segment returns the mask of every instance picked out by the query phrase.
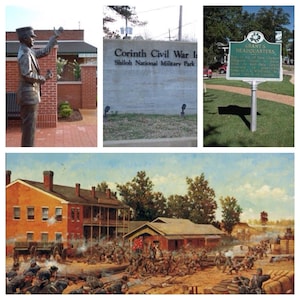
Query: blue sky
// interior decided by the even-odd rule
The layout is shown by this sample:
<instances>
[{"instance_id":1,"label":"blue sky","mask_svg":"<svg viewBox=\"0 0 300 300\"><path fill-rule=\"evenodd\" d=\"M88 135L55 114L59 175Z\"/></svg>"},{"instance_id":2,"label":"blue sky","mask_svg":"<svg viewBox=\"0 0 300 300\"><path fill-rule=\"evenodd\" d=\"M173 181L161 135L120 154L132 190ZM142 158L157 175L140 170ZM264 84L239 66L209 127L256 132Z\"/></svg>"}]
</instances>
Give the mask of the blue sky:
<instances>
[{"instance_id":1,"label":"blue sky","mask_svg":"<svg viewBox=\"0 0 300 300\"><path fill-rule=\"evenodd\" d=\"M111 189L115 191L115 183L124 184L134 178L138 171L145 171L154 184L154 191L161 191L166 197L172 194L185 195L187 187L185 179L187 176L193 178L203 173L216 194L216 199L219 204L219 197L233 196L237 199L244 212L241 218L245 221L259 217L259 213L263 210L268 211L270 220L286 218L294 218L294 155L287 153L282 154L272 153L247 154L235 153L230 154L204 153L157 153L153 154L143 153L112 153L98 154L60 153L8 153L6 157L6 169L12 170L12 181L20 178L43 182L43 170L52 170L54 174L54 183L70 186L80 183L82 187L89 189L101 182L106 181ZM218 210L217 217L221 214Z\"/></svg>"}]
</instances>

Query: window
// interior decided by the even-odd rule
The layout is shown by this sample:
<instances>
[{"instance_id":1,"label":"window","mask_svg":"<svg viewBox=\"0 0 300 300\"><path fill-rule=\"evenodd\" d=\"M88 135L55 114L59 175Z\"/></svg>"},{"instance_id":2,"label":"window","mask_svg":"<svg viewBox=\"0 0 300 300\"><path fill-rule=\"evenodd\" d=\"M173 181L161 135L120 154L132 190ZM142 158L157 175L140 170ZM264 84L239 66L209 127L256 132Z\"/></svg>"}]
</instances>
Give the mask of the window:
<instances>
[{"instance_id":1,"label":"window","mask_svg":"<svg viewBox=\"0 0 300 300\"><path fill-rule=\"evenodd\" d=\"M56 221L62 221L62 208L55 208L55 217Z\"/></svg>"},{"instance_id":2,"label":"window","mask_svg":"<svg viewBox=\"0 0 300 300\"><path fill-rule=\"evenodd\" d=\"M34 240L34 236L33 232L27 232L26 235L26 239L29 243L29 241L33 241Z\"/></svg>"},{"instance_id":3,"label":"window","mask_svg":"<svg viewBox=\"0 0 300 300\"><path fill-rule=\"evenodd\" d=\"M77 208L77 220L79 223L80 219L80 208Z\"/></svg>"},{"instance_id":4,"label":"window","mask_svg":"<svg viewBox=\"0 0 300 300\"><path fill-rule=\"evenodd\" d=\"M27 219L30 220L34 220L34 207L27 207Z\"/></svg>"},{"instance_id":5,"label":"window","mask_svg":"<svg viewBox=\"0 0 300 300\"><path fill-rule=\"evenodd\" d=\"M13 210L13 219L18 220L20 219L20 207L14 207Z\"/></svg>"},{"instance_id":6,"label":"window","mask_svg":"<svg viewBox=\"0 0 300 300\"><path fill-rule=\"evenodd\" d=\"M45 233L41 233L41 242L48 242L48 233L47 233L43 232Z\"/></svg>"},{"instance_id":7,"label":"window","mask_svg":"<svg viewBox=\"0 0 300 300\"><path fill-rule=\"evenodd\" d=\"M55 241L58 243L62 243L62 234L60 233L56 233L55 236Z\"/></svg>"},{"instance_id":8,"label":"window","mask_svg":"<svg viewBox=\"0 0 300 300\"><path fill-rule=\"evenodd\" d=\"M49 208L45 207L42 207L42 220L45 221L49 219Z\"/></svg>"},{"instance_id":9,"label":"window","mask_svg":"<svg viewBox=\"0 0 300 300\"><path fill-rule=\"evenodd\" d=\"M73 208L75 207L71 208L71 221L74 222L76 220L78 223L80 220L80 209L79 207L75 208Z\"/></svg>"},{"instance_id":10,"label":"window","mask_svg":"<svg viewBox=\"0 0 300 300\"><path fill-rule=\"evenodd\" d=\"M75 208L71 208L71 221L74 222L75 220Z\"/></svg>"}]
</instances>

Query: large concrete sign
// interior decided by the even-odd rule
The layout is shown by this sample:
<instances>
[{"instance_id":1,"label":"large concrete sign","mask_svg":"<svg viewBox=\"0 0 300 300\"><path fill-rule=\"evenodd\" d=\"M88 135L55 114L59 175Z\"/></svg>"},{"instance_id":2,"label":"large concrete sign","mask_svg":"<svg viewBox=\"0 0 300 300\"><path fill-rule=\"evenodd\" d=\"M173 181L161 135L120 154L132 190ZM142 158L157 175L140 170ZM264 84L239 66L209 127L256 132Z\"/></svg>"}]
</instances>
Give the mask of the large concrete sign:
<instances>
[{"instance_id":1,"label":"large concrete sign","mask_svg":"<svg viewBox=\"0 0 300 300\"><path fill-rule=\"evenodd\" d=\"M282 70L281 43L271 43L265 40L263 34L258 31L251 31L243 42L229 42L229 55L227 73L227 79L251 80L264 81L282 81Z\"/></svg>"},{"instance_id":2,"label":"large concrete sign","mask_svg":"<svg viewBox=\"0 0 300 300\"><path fill-rule=\"evenodd\" d=\"M127 40L103 40L103 46L104 50L103 59L103 98L104 106L110 106L111 111L121 113L180 114L182 105L186 105L185 113L195 114L197 111L197 43L184 42L145 41Z\"/></svg>"}]
</instances>

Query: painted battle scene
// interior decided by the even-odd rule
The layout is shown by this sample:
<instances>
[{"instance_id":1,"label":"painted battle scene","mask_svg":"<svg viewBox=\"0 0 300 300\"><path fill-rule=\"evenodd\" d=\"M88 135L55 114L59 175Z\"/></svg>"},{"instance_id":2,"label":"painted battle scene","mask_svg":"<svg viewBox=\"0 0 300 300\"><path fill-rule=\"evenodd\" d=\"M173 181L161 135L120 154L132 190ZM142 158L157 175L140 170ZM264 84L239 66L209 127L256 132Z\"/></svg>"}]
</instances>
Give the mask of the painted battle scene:
<instances>
[{"instance_id":1,"label":"painted battle scene","mask_svg":"<svg viewBox=\"0 0 300 300\"><path fill-rule=\"evenodd\" d=\"M57 153L39 154L14 154L6 154L6 294L13 294L211 294L294 294L294 154L289 154L141 154L61 154Z\"/></svg>"}]
</instances>

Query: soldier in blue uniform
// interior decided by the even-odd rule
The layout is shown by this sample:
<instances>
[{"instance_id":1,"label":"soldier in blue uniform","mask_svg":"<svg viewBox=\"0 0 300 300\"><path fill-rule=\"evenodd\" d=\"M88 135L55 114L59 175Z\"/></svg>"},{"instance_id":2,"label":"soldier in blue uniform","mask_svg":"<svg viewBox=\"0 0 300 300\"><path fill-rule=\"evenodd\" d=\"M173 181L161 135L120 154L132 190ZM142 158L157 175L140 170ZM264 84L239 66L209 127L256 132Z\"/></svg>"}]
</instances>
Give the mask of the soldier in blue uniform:
<instances>
[{"instance_id":1,"label":"soldier in blue uniform","mask_svg":"<svg viewBox=\"0 0 300 300\"><path fill-rule=\"evenodd\" d=\"M24 294L31 290L32 286L33 287L32 283L35 276L32 272L28 271L23 274L14 276L7 284L6 287L6 293L9 294L14 294L18 293L21 294L25 293Z\"/></svg>"}]
</instances>

